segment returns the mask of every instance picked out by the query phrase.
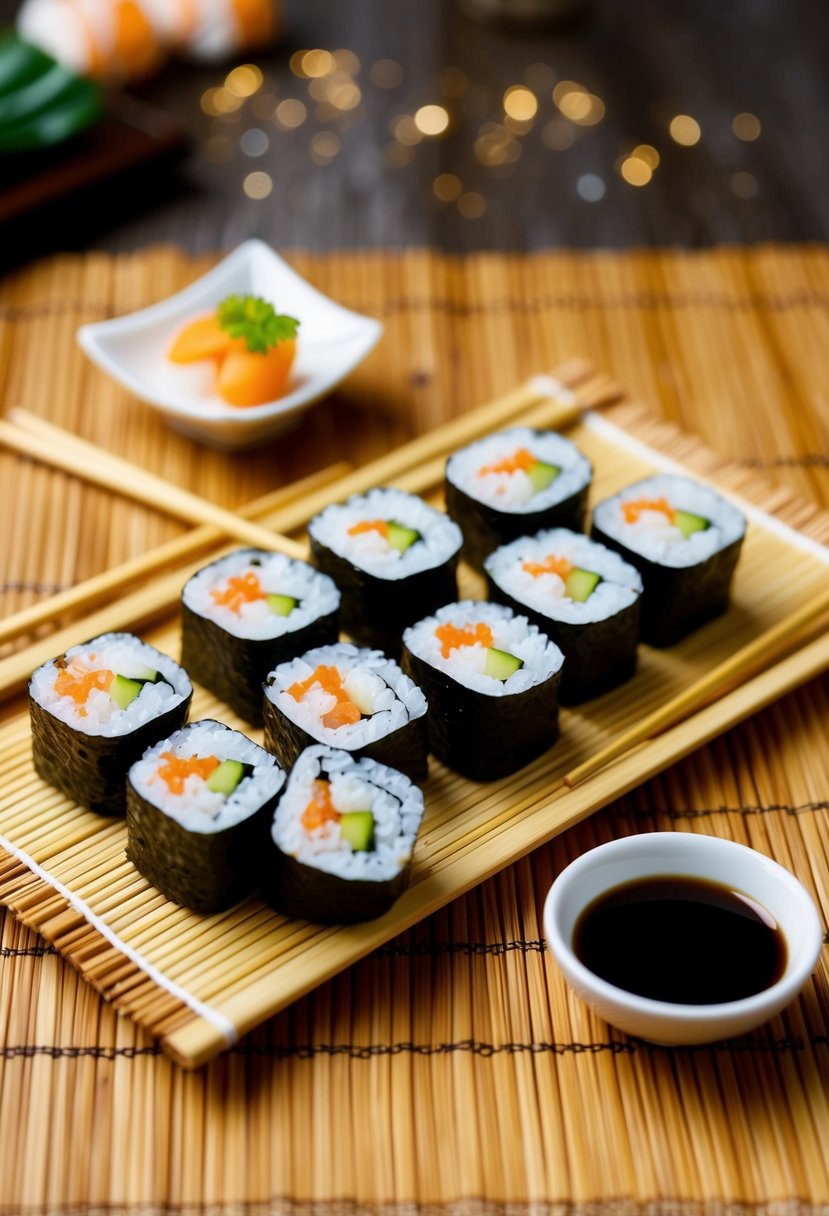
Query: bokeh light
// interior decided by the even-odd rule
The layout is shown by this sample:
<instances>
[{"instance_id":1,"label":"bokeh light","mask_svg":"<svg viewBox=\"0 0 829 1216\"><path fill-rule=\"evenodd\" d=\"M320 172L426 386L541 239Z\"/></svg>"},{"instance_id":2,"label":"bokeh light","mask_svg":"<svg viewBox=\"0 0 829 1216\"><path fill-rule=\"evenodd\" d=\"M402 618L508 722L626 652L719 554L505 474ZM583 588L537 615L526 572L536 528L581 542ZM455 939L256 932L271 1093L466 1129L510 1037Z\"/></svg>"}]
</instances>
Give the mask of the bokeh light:
<instances>
[{"instance_id":1,"label":"bokeh light","mask_svg":"<svg viewBox=\"0 0 829 1216\"><path fill-rule=\"evenodd\" d=\"M640 144L633 149L631 156L642 161L654 172L660 163L660 155L656 148L648 144Z\"/></svg>"},{"instance_id":2,"label":"bokeh light","mask_svg":"<svg viewBox=\"0 0 829 1216\"><path fill-rule=\"evenodd\" d=\"M482 217L486 211L486 201L482 195L476 192L466 192L461 194L457 201L458 210L463 218L468 219L477 219Z\"/></svg>"},{"instance_id":3,"label":"bokeh light","mask_svg":"<svg viewBox=\"0 0 829 1216\"><path fill-rule=\"evenodd\" d=\"M255 171L246 176L243 183L243 189L245 194L250 198L254 200L261 200L266 198L271 194L273 187L272 179L268 173L260 171Z\"/></svg>"},{"instance_id":4,"label":"bokeh light","mask_svg":"<svg viewBox=\"0 0 829 1216\"><path fill-rule=\"evenodd\" d=\"M307 108L301 100L294 98L289 98L282 101L277 105L274 117L275 122L285 130L298 128L307 118Z\"/></svg>"},{"instance_id":5,"label":"bokeh light","mask_svg":"<svg viewBox=\"0 0 829 1216\"><path fill-rule=\"evenodd\" d=\"M683 114L679 114L672 119L669 125L669 132L672 139L681 146L692 146L698 143L701 138L701 129L699 124L693 117Z\"/></svg>"},{"instance_id":6,"label":"bokeh light","mask_svg":"<svg viewBox=\"0 0 829 1216\"><path fill-rule=\"evenodd\" d=\"M619 173L628 184L637 187L646 186L652 179L653 171L646 161L636 156L632 155L623 159L619 168Z\"/></svg>"},{"instance_id":7,"label":"bokeh light","mask_svg":"<svg viewBox=\"0 0 829 1216\"><path fill-rule=\"evenodd\" d=\"M311 139L309 147L310 157L315 164L322 165L327 165L337 156L341 148L341 140L336 133L329 131L322 131L316 133Z\"/></svg>"},{"instance_id":8,"label":"bokeh light","mask_svg":"<svg viewBox=\"0 0 829 1216\"><path fill-rule=\"evenodd\" d=\"M445 108L436 104L428 104L418 108L414 115L415 126L422 135L432 137L439 136L445 132L449 124L449 115Z\"/></svg>"},{"instance_id":9,"label":"bokeh light","mask_svg":"<svg viewBox=\"0 0 829 1216\"><path fill-rule=\"evenodd\" d=\"M455 174L445 173L437 176L433 182L433 191L436 197L443 202L452 202L460 197L462 190L462 185L460 180Z\"/></svg>"},{"instance_id":10,"label":"bokeh light","mask_svg":"<svg viewBox=\"0 0 829 1216\"><path fill-rule=\"evenodd\" d=\"M594 173L588 173L579 177L576 183L576 190L580 198L591 203L599 202L604 198L606 191L605 183L602 177Z\"/></svg>"},{"instance_id":11,"label":"bokeh light","mask_svg":"<svg viewBox=\"0 0 829 1216\"><path fill-rule=\"evenodd\" d=\"M547 147L554 151L563 151L571 147L575 141L577 134L573 126L563 119L552 119L545 124L541 134L542 140Z\"/></svg>"},{"instance_id":12,"label":"bokeh light","mask_svg":"<svg viewBox=\"0 0 829 1216\"><path fill-rule=\"evenodd\" d=\"M522 123L527 123L536 116L538 108L538 102L534 92L523 86L515 85L508 88L504 93L503 104L505 112L509 117Z\"/></svg>"},{"instance_id":13,"label":"bokeh light","mask_svg":"<svg viewBox=\"0 0 829 1216\"><path fill-rule=\"evenodd\" d=\"M749 112L741 112L735 116L732 122L732 129L735 136L739 139L746 142L752 142L759 138L762 131L762 124L757 116Z\"/></svg>"},{"instance_id":14,"label":"bokeh light","mask_svg":"<svg viewBox=\"0 0 829 1216\"><path fill-rule=\"evenodd\" d=\"M248 156L253 158L261 156L266 152L269 146L269 140L267 134L259 128L250 128L243 133L240 139L240 146L243 153Z\"/></svg>"},{"instance_id":15,"label":"bokeh light","mask_svg":"<svg viewBox=\"0 0 829 1216\"><path fill-rule=\"evenodd\" d=\"M244 64L236 67L229 72L225 80L225 88L237 97L243 99L251 96L261 88L263 80L262 72L256 65Z\"/></svg>"}]
</instances>

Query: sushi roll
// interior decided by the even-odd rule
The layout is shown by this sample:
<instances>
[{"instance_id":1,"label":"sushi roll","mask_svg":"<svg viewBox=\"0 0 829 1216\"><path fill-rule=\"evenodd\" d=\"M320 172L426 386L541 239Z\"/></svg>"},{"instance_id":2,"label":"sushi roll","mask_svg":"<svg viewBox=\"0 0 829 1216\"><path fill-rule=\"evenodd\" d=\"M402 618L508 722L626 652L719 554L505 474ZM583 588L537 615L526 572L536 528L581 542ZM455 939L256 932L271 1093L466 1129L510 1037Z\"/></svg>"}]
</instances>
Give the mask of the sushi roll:
<instances>
[{"instance_id":1,"label":"sushi roll","mask_svg":"<svg viewBox=\"0 0 829 1216\"><path fill-rule=\"evenodd\" d=\"M215 721L206 719L189 725L152 746L129 770L127 793L127 857L146 878L167 897L199 913L219 912L244 898L260 886L260 865L278 796L287 777L272 756L241 733Z\"/></svg>"},{"instance_id":2,"label":"sushi roll","mask_svg":"<svg viewBox=\"0 0 829 1216\"><path fill-rule=\"evenodd\" d=\"M494 434L473 443L453 454L447 461L445 487L446 511L461 527L464 539L463 558L478 570L482 569L484 558L496 548L518 537L556 526L582 531L593 466L573 443L554 432L518 427Z\"/></svg>"},{"instance_id":3,"label":"sushi roll","mask_svg":"<svg viewBox=\"0 0 829 1216\"><path fill-rule=\"evenodd\" d=\"M194 679L220 698L247 723L262 726L263 682L269 671L282 662L316 646L336 642L339 635L338 611L341 597L333 581L304 562L277 553L254 549L240 549L203 568L189 579L182 591L182 661Z\"/></svg>"},{"instance_id":4,"label":"sushi roll","mask_svg":"<svg viewBox=\"0 0 829 1216\"><path fill-rule=\"evenodd\" d=\"M389 909L408 884L412 852L424 811L423 793L401 773L367 758L357 760L346 752L316 745L304 751L295 764L274 816L272 832L273 843L265 892L269 902L286 915L324 923L349 923L378 917Z\"/></svg>"},{"instance_id":5,"label":"sushi roll","mask_svg":"<svg viewBox=\"0 0 829 1216\"><path fill-rule=\"evenodd\" d=\"M126 804L126 773L132 763L157 739L184 725L192 695L192 685L186 672L176 662L130 633L110 633L74 647L35 670L28 687L35 772L70 799L104 816L123 814Z\"/></svg>"},{"instance_id":6,"label":"sushi roll","mask_svg":"<svg viewBox=\"0 0 829 1216\"><path fill-rule=\"evenodd\" d=\"M611 550L583 535L566 529L554 529L517 540L492 552L484 561L490 598L528 616L529 620L557 644L565 656L560 688L560 701L573 704L590 699L630 678L635 673L639 632L639 603L643 582L637 570Z\"/></svg>"},{"instance_id":7,"label":"sushi roll","mask_svg":"<svg viewBox=\"0 0 829 1216\"><path fill-rule=\"evenodd\" d=\"M450 768L475 781L488 781L511 774L551 747L558 737L558 687L564 660L560 649L524 617L499 604L465 601L446 606L404 632L403 668L423 689L430 703L429 742L432 753Z\"/></svg>"},{"instance_id":8,"label":"sushi roll","mask_svg":"<svg viewBox=\"0 0 829 1216\"><path fill-rule=\"evenodd\" d=\"M274 753L285 768L289 769L303 750L316 742L347 751L356 757L364 755L397 768L414 781L424 781L428 772L427 701L418 687L404 674L398 665L378 651L340 644L315 649L276 668L267 678L265 690L265 747Z\"/></svg>"},{"instance_id":9,"label":"sushi roll","mask_svg":"<svg viewBox=\"0 0 829 1216\"><path fill-rule=\"evenodd\" d=\"M709 487L681 477L661 473L634 484L598 504L593 513L592 537L614 550L641 572L644 588L641 605L641 639L657 647L668 647L727 608L731 582L746 531L746 520L742 513Z\"/></svg>"},{"instance_id":10,"label":"sushi roll","mask_svg":"<svg viewBox=\"0 0 829 1216\"><path fill-rule=\"evenodd\" d=\"M399 657L403 628L457 595L456 567L462 540L460 529L444 515L413 495L394 490L374 489L364 495L351 497L346 503L329 506L309 523L312 557L319 569L333 578L342 593L342 627L355 642L380 648L392 657Z\"/></svg>"}]
</instances>

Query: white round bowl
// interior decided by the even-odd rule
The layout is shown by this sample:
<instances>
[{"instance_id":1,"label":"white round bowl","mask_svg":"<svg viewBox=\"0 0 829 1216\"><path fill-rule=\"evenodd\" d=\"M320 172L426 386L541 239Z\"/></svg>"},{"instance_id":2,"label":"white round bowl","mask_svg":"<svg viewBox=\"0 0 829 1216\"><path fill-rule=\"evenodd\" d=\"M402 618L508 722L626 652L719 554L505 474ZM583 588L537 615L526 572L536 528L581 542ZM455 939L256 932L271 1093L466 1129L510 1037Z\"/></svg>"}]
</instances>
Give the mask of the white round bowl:
<instances>
[{"instance_id":1,"label":"white round bowl","mask_svg":"<svg viewBox=\"0 0 829 1216\"><path fill-rule=\"evenodd\" d=\"M654 832L627 837L590 850L566 867L554 882L545 901L543 919L547 944L573 990L608 1023L630 1034L661 1044L683 1045L710 1042L743 1034L770 1019L792 1001L812 972L822 945L822 927L813 900L799 881L785 868L751 848L720 838L680 832ZM788 948L784 973L776 983L749 998L715 1004L695 1005L658 1001L631 993L600 978L577 958L572 947L573 930L582 911L596 898L620 884L656 875L686 876L706 879L741 892L765 907L782 930Z\"/></svg>"}]
</instances>

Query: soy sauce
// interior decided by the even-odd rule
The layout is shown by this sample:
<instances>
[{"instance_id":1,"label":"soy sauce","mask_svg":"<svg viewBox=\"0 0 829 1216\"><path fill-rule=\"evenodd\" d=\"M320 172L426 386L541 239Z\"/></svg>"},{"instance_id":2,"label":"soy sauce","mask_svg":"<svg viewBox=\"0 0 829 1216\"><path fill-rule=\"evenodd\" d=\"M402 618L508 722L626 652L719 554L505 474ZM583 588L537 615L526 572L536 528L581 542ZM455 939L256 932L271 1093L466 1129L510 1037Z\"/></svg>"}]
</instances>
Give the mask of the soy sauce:
<instances>
[{"instance_id":1,"label":"soy sauce","mask_svg":"<svg viewBox=\"0 0 829 1216\"><path fill-rule=\"evenodd\" d=\"M626 991L659 1001L698 1005L724 1003L753 995L773 985L785 971L787 953L785 937L768 911L744 894L707 880L664 874L622 884L599 896L581 913L573 932L573 950L582 963L598 976Z\"/></svg>"}]
</instances>

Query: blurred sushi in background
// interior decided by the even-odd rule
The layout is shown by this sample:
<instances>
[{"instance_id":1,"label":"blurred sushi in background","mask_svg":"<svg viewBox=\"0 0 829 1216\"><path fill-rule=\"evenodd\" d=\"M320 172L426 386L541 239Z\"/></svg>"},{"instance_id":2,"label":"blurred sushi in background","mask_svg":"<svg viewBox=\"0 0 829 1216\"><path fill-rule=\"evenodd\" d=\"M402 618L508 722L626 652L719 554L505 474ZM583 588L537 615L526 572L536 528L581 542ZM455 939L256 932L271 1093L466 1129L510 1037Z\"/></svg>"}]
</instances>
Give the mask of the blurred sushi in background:
<instances>
[{"instance_id":1,"label":"blurred sushi in background","mask_svg":"<svg viewBox=\"0 0 829 1216\"><path fill-rule=\"evenodd\" d=\"M40 666L32 675L28 688L35 772L69 798L99 814L121 815L126 807L126 773L132 763L157 739L184 725L193 691L187 672L173 660L130 633L110 633L72 647L66 653Z\"/></svg>"},{"instance_id":2,"label":"blurred sushi in background","mask_svg":"<svg viewBox=\"0 0 829 1216\"><path fill-rule=\"evenodd\" d=\"M566 529L554 529L519 539L492 552L484 563L491 599L525 615L560 647L565 657L559 696L563 703L576 704L603 693L632 677L636 669L639 634L639 604L643 582L637 570L613 551L583 535Z\"/></svg>"},{"instance_id":3,"label":"blurred sushi in background","mask_svg":"<svg viewBox=\"0 0 829 1216\"><path fill-rule=\"evenodd\" d=\"M274 817L265 893L270 903L286 915L324 923L347 923L370 919L386 913L408 884L412 854L424 812L423 793L403 774L368 758L356 759L346 752L316 745L301 753L292 771Z\"/></svg>"},{"instance_id":4,"label":"blurred sushi in background","mask_svg":"<svg viewBox=\"0 0 829 1216\"><path fill-rule=\"evenodd\" d=\"M636 483L596 505L593 514L592 537L617 552L640 571L644 586L641 608L641 640L660 647L673 645L697 627L723 612L728 605L731 584L746 531L745 515L710 487L683 477L660 473Z\"/></svg>"},{"instance_id":5,"label":"blurred sushi in background","mask_svg":"<svg viewBox=\"0 0 829 1216\"><path fill-rule=\"evenodd\" d=\"M398 769L415 781L425 780L428 771L427 702L421 691L396 663L378 651L343 644L317 648L276 668L265 681L265 745L288 770L303 750L314 743L323 743L349 752L356 757L366 756Z\"/></svg>"},{"instance_id":6,"label":"blurred sushi in background","mask_svg":"<svg viewBox=\"0 0 829 1216\"><path fill-rule=\"evenodd\" d=\"M553 432L517 426L479 440L453 454L446 464L445 492L447 513L461 526L463 534L463 558L480 571L486 556L502 544L547 527L559 526L582 531L593 466L572 442Z\"/></svg>"},{"instance_id":7,"label":"blurred sushi in background","mask_svg":"<svg viewBox=\"0 0 829 1216\"><path fill-rule=\"evenodd\" d=\"M165 896L199 913L213 913L225 909L253 892L260 885L260 864L278 795L286 777L273 756L239 732L213 720L203 720L187 726L150 748L129 770L127 798L127 858Z\"/></svg>"},{"instance_id":8,"label":"blurred sushi in background","mask_svg":"<svg viewBox=\"0 0 829 1216\"><path fill-rule=\"evenodd\" d=\"M511 774L550 748L558 738L558 689L564 658L560 649L523 616L495 603L463 601L444 606L433 616L423 619L404 633L403 668L422 689L429 703L429 746L432 753L452 769L475 781L488 781Z\"/></svg>"},{"instance_id":9,"label":"blurred sushi in background","mask_svg":"<svg viewBox=\"0 0 829 1216\"><path fill-rule=\"evenodd\" d=\"M342 627L358 643L379 648L392 657L399 657L403 628L457 596L456 569L462 542L461 530L452 520L414 495L391 489L374 489L363 495L352 496L346 503L331 505L309 522L312 558L319 568L335 580L342 593Z\"/></svg>"},{"instance_id":10,"label":"blurred sushi in background","mask_svg":"<svg viewBox=\"0 0 829 1216\"><path fill-rule=\"evenodd\" d=\"M263 720L263 684L268 673L281 663L312 648L338 640L340 593L332 580L304 562L264 550L240 549L204 567L188 580L182 591L182 661L193 677L230 706L243 720L260 727Z\"/></svg>"}]
</instances>

